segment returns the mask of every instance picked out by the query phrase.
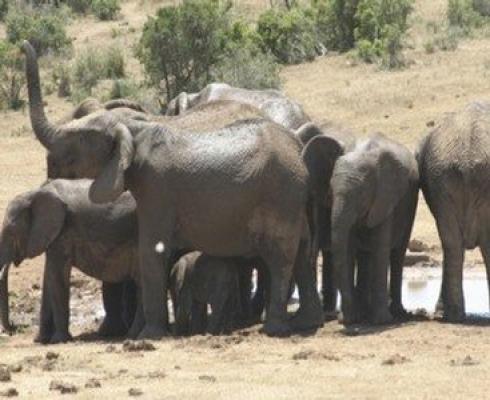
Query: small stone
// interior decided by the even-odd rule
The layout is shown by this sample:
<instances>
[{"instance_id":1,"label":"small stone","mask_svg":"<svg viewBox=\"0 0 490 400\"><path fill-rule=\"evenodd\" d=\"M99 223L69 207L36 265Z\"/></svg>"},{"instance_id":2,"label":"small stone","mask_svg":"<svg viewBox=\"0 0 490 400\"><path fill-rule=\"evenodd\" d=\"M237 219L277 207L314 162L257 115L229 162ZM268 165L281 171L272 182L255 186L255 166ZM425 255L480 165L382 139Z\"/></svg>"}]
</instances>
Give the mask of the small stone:
<instances>
[{"instance_id":1,"label":"small stone","mask_svg":"<svg viewBox=\"0 0 490 400\"><path fill-rule=\"evenodd\" d=\"M217 380L215 376L207 375L202 375L197 378L201 381L204 381L212 383L216 382L216 380Z\"/></svg>"},{"instance_id":2,"label":"small stone","mask_svg":"<svg viewBox=\"0 0 490 400\"><path fill-rule=\"evenodd\" d=\"M102 385L101 385L100 381L94 378L90 378L85 384L85 388L90 389L97 388L101 388Z\"/></svg>"},{"instance_id":3,"label":"small stone","mask_svg":"<svg viewBox=\"0 0 490 400\"><path fill-rule=\"evenodd\" d=\"M40 290L40 285L36 283L35 282L32 286L32 289L35 290Z\"/></svg>"},{"instance_id":4,"label":"small stone","mask_svg":"<svg viewBox=\"0 0 490 400\"><path fill-rule=\"evenodd\" d=\"M7 382L11 381L11 374L7 366L1 366L0 369L0 382Z\"/></svg>"},{"instance_id":5,"label":"small stone","mask_svg":"<svg viewBox=\"0 0 490 400\"><path fill-rule=\"evenodd\" d=\"M18 373L22 371L23 367L20 363L15 363L17 364L10 365L8 368L11 373Z\"/></svg>"},{"instance_id":6,"label":"small stone","mask_svg":"<svg viewBox=\"0 0 490 400\"><path fill-rule=\"evenodd\" d=\"M453 366L474 366L480 364L480 362L479 361L472 358L471 356L467 355L464 359L460 360L451 360L450 365Z\"/></svg>"},{"instance_id":7,"label":"small stone","mask_svg":"<svg viewBox=\"0 0 490 400\"><path fill-rule=\"evenodd\" d=\"M164 372L160 371L153 371L148 374L148 377L154 379L162 379L166 377L166 374Z\"/></svg>"},{"instance_id":8,"label":"small stone","mask_svg":"<svg viewBox=\"0 0 490 400\"><path fill-rule=\"evenodd\" d=\"M74 385L73 384L60 381L56 380L52 380L50 384L49 389L51 391L58 391L62 394L73 394L78 392L78 388Z\"/></svg>"},{"instance_id":9,"label":"small stone","mask_svg":"<svg viewBox=\"0 0 490 400\"><path fill-rule=\"evenodd\" d=\"M152 351L156 350L155 346L151 343L147 341L143 340L141 341L137 341L125 340L122 347L123 351L127 352L146 351Z\"/></svg>"},{"instance_id":10,"label":"small stone","mask_svg":"<svg viewBox=\"0 0 490 400\"><path fill-rule=\"evenodd\" d=\"M128 392L129 396L133 397L137 397L143 395L143 391L141 389L137 388L130 388Z\"/></svg>"},{"instance_id":11,"label":"small stone","mask_svg":"<svg viewBox=\"0 0 490 400\"><path fill-rule=\"evenodd\" d=\"M16 397L19 395L18 391L14 388L8 388L8 389L4 391L0 391L0 397Z\"/></svg>"},{"instance_id":12,"label":"small stone","mask_svg":"<svg viewBox=\"0 0 490 400\"><path fill-rule=\"evenodd\" d=\"M116 352L116 347L114 345L110 345L106 347L105 351L108 353L112 353Z\"/></svg>"},{"instance_id":13,"label":"small stone","mask_svg":"<svg viewBox=\"0 0 490 400\"><path fill-rule=\"evenodd\" d=\"M434 127L435 125L435 121L433 120L429 120L431 121L426 122L426 126L429 127Z\"/></svg>"},{"instance_id":14,"label":"small stone","mask_svg":"<svg viewBox=\"0 0 490 400\"><path fill-rule=\"evenodd\" d=\"M54 352L52 351L48 351L46 354L45 358L48 360L55 360L59 358L59 353Z\"/></svg>"},{"instance_id":15,"label":"small stone","mask_svg":"<svg viewBox=\"0 0 490 400\"><path fill-rule=\"evenodd\" d=\"M390 366L398 364L402 364L407 362L410 361L407 357L404 356L399 354L395 354L382 362L382 365L390 365Z\"/></svg>"},{"instance_id":16,"label":"small stone","mask_svg":"<svg viewBox=\"0 0 490 400\"><path fill-rule=\"evenodd\" d=\"M306 360L311 357L314 353L313 351L309 350L305 351L301 351L293 355L292 358L294 360Z\"/></svg>"}]
</instances>

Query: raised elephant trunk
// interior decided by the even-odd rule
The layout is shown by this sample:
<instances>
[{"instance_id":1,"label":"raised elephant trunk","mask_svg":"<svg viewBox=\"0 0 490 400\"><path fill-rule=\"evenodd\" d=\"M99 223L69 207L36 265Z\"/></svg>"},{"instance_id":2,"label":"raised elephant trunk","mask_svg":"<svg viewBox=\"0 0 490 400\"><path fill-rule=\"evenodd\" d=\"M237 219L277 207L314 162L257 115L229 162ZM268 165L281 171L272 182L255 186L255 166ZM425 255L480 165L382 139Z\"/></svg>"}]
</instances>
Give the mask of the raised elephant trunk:
<instances>
[{"instance_id":1,"label":"raised elephant trunk","mask_svg":"<svg viewBox=\"0 0 490 400\"><path fill-rule=\"evenodd\" d=\"M9 315L9 303L8 286L8 282L9 264L0 271L0 333L9 333L11 330Z\"/></svg>"},{"instance_id":2,"label":"raised elephant trunk","mask_svg":"<svg viewBox=\"0 0 490 400\"><path fill-rule=\"evenodd\" d=\"M32 127L36 136L43 146L49 149L57 133L57 128L47 120L44 110L40 84L39 69L36 52L32 46L28 41L24 41L22 45L22 49L26 57L26 73L29 103L29 109Z\"/></svg>"}]
</instances>

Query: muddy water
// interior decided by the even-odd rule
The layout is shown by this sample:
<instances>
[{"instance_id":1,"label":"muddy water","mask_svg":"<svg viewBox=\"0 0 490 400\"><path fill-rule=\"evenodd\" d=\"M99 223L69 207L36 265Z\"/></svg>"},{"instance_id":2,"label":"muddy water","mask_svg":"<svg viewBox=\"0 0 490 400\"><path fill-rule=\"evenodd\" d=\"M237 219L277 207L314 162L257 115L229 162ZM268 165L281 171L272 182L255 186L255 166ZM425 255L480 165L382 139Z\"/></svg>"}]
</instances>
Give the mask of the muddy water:
<instances>
[{"instance_id":1,"label":"muddy water","mask_svg":"<svg viewBox=\"0 0 490 400\"><path fill-rule=\"evenodd\" d=\"M441 285L441 277L435 277L433 278L424 278L405 281L403 285L403 303L407 310L414 310L424 308L429 312L433 312L438 299ZM466 278L463 284L466 312L473 314L487 314L490 318L489 309L489 304L487 282L484 278Z\"/></svg>"}]
</instances>

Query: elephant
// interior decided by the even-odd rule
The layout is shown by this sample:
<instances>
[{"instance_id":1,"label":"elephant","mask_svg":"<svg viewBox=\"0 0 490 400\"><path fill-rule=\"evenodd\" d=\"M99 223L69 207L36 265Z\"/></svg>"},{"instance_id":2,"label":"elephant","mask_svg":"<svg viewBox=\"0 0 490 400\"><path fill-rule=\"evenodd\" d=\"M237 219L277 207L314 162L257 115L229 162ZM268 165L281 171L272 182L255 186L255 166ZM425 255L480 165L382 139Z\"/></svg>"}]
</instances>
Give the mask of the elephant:
<instances>
[{"instance_id":1,"label":"elephant","mask_svg":"<svg viewBox=\"0 0 490 400\"><path fill-rule=\"evenodd\" d=\"M170 101L167 108L166 115L179 115L198 105L217 100L230 100L251 105L259 109L271 120L291 130L296 130L306 123L310 121L309 117L304 111L301 105L294 101L288 98L282 93L276 90L251 90L234 87L224 83L213 83L208 85L198 93L193 93L189 94L185 92L180 93L177 97Z\"/></svg>"},{"instance_id":2,"label":"elephant","mask_svg":"<svg viewBox=\"0 0 490 400\"><path fill-rule=\"evenodd\" d=\"M129 193L125 192L112 203L101 205L93 204L89 199L89 191L92 181L87 179L77 180L58 179L49 181L39 188L17 196L8 205L0 235L0 269L6 275L9 264L19 265L24 260L46 253L42 295L40 326L36 341L42 343L57 343L70 341L69 320L70 271L72 266L91 277L107 282L139 281L136 203ZM125 335L130 327L121 318L121 313L108 313L99 330L107 333L109 327L113 335ZM8 317L8 293L5 289L0 299L0 312ZM2 280L6 286L7 279L5 275ZM134 317L134 308L130 317Z\"/></svg>"},{"instance_id":3,"label":"elephant","mask_svg":"<svg viewBox=\"0 0 490 400\"><path fill-rule=\"evenodd\" d=\"M407 314L402 305L401 294L403 261L414 221L418 198L418 168L414 155L404 146L380 134L374 134L365 139L356 140L354 148L337 158L330 180L330 187L332 199L331 218L331 250L333 259L334 273L338 280L341 296L342 323L349 325L367 320L375 325L391 322L394 316L403 316ZM390 265L390 286L391 304L388 300L387 277ZM357 285L354 284L355 263L357 259ZM308 147L320 138L316 137L309 142Z\"/></svg>"},{"instance_id":4,"label":"elephant","mask_svg":"<svg viewBox=\"0 0 490 400\"><path fill-rule=\"evenodd\" d=\"M441 291L437 309L448 322L461 322L466 318L463 290L463 267L465 250L479 247L487 270L487 280L490 275L490 235L489 227L490 215L488 211L490 202L488 195L489 157L487 149L490 142L490 102L472 102L461 110L446 115L429 134L423 138L418 149L417 156L420 173L420 184L424 197L435 220L443 252L443 273Z\"/></svg>"},{"instance_id":5,"label":"elephant","mask_svg":"<svg viewBox=\"0 0 490 400\"><path fill-rule=\"evenodd\" d=\"M214 335L232 332L237 316L240 312L239 307L239 294L240 290L239 271L242 267L240 259L211 257L199 252L193 252L183 256L172 268L170 278L170 285L174 307L175 323L175 332L178 336L193 334L204 334L208 332ZM212 314L208 317L208 303L211 307Z\"/></svg>"},{"instance_id":6,"label":"elephant","mask_svg":"<svg viewBox=\"0 0 490 400\"><path fill-rule=\"evenodd\" d=\"M122 120L109 111L101 111L60 126L50 123L44 113L36 53L27 41L22 46L25 56L31 122L35 135L48 152L48 157L63 177L75 175L94 179L89 191L89 198L96 203L112 202L127 189L135 199L137 207L139 255L144 323L139 338L157 338L168 335L167 312L164 296L168 289L169 261L176 250L190 248L218 257L260 257L268 267L271 279L270 302L263 331L271 335L287 335L291 329L319 328L323 322L320 301L309 264L310 234L306 213L306 202L311 182L316 182L315 176L324 172L308 169L321 163L304 162L323 152L310 143L309 150L304 152L301 144L291 132L269 120L259 118L238 121L224 127L205 132L190 132L153 122ZM289 283L293 274L298 285L301 305L294 318L289 322L286 308Z\"/></svg>"}]
</instances>

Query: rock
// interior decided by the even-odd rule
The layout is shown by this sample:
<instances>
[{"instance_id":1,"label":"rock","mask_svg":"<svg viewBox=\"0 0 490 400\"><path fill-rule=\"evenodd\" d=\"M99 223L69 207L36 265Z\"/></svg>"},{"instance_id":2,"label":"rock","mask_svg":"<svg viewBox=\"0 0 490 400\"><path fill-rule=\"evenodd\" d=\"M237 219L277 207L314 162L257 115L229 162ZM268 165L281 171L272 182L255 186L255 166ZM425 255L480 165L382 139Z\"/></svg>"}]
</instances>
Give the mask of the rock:
<instances>
[{"instance_id":1,"label":"rock","mask_svg":"<svg viewBox=\"0 0 490 400\"><path fill-rule=\"evenodd\" d=\"M63 382L58 380L54 380L50 382L49 390L52 391L58 391L62 394L74 394L78 392L78 388L74 385L70 383Z\"/></svg>"},{"instance_id":2,"label":"rock","mask_svg":"<svg viewBox=\"0 0 490 400\"><path fill-rule=\"evenodd\" d=\"M207 375L202 375L197 378L201 381L204 381L212 383L216 382L216 380L217 380L215 376Z\"/></svg>"},{"instance_id":3,"label":"rock","mask_svg":"<svg viewBox=\"0 0 490 400\"><path fill-rule=\"evenodd\" d=\"M431 249L428 246L423 242L421 240L415 239L411 239L408 245L408 249L412 252L425 252Z\"/></svg>"},{"instance_id":4,"label":"rock","mask_svg":"<svg viewBox=\"0 0 490 400\"><path fill-rule=\"evenodd\" d=\"M156 350L155 346L151 343L147 341L143 340L141 341L137 341L125 340L122 347L123 351L129 352L146 351L152 351Z\"/></svg>"},{"instance_id":5,"label":"rock","mask_svg":"<svg viewBox=\"0 0 490 400\"><path fill-rule=\"evenodd\" d=\"M398 364L402 364L407 362L410 361L407 357L404 356L399 354L396 354L394 355L383 361L382 360L382 365L390 365L390 366Z\"/></svg>"},{"instance_id":6,"label":"rock","mask_svg":"<svg viewBox=\"0 0 490 400\"><path fill-rule=\"evenodd\" d=\"M7 390L1 391L0 392L0 397L16 397L19 395L18 391L14 388L8 388Z\"/></svg>"},{"instance_id":7,"label":"rock","mask_svg":"<svg viewBox=\"0 0 490 400\"><path fill-rule=\"evenodd\" d=\"M431 121L426 122L426 126L429 127L434 127L435 125L435 121L433 120L429 120Z\"/></svg>"},{"instance_id":8,"label":"rock","mask_svg":"<svg viewBox=\"0 0 490 400\"><path fill-rule=\"evenodd\" d=\"M59 358L59 353L54 352L52 351L48 351L45 356L46 360L55 360Z\"/></svg>"},{"instance_id":9,"label":"rock","mask_svg":"<svg viewBox=\"0 0 490 400\"><path fill-rule=\"evenodd\" d=\"M313 351L309 350L305 351L301 351L297 353L295 353L292 357L293 360L306 360L311 357L314 353Z\"/></svg>"},{"instance_id":10,"label":"rock","mask_svg":"<svg viewBox=\"0 0 490 400\"><path fill-rule=\"evenodd\" d=\"M431 261L431 260L430 256L425 253L417 253L407 252L405 255L404 262L404 266L412 266L419 263L426 263Z\"/></svg>"},{"instance_id":11,"label":"rock","mask_svg":"<svg viewBox=\"0 0 490 400\"><path fill-rule=\"evenodd\" d=\"M90 378L85 384L85 388L91 389L96 388L101 388L102 385L101 385L100 381L94 378Z\"/></svg>"},{"instance_id":12,"label":"rock","mask_svg":"<svg viewBox=\"0 0 490 400\"><path fill-rule=\"evenodd\" d=\"M116 352L116 348L115 346L111 344L112 345L107 346L105 350L108 353L112 353Z\"/></svg>"},{"instance_id":13,"label":"rock","mask_svg":"<svg viewBox=\"0 0 490 400\"><path fill-rule=\"evenodd\" d=\"M12 373L18 373L22 371L23 367L21 363L18 363L8 366L8 370Z\"/></svg>"},{"instance_id":14,"label":"rock","mask_svg":"<svg viewBox=\"0 0 490 400\"><path fill-rule=\"evenodd\" d=\"M5 366L1 366L0 369L0 382L7 382L11 381L11 374L9 369Z\"/></svg>"},{"instance_id":15,"label":"rock","mask_svg":"<svg viewBox=\"0 0 490 400\"><path fill-rule=\"evenodd\" d=\"M128 392L129 396L133 397L137 397L143 395L143 391L141 389L137 388L130 388Z\"/></svg>"}]
</instances>

